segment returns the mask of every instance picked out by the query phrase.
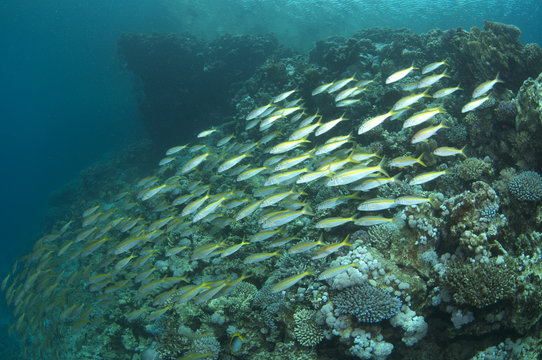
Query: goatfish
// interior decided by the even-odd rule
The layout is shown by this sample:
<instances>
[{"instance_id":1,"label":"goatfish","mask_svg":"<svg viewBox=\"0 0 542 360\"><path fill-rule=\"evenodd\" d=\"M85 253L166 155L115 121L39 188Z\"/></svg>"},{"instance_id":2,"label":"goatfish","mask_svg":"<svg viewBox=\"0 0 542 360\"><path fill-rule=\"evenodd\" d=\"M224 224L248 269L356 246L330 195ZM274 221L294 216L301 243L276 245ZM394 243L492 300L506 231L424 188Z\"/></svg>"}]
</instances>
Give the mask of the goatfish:
<instances>
[{"instance_id":1,"label":"goatfish","mask_svg":"<svg viewBox=\"0 0 542 360\"><path fill-rule=\"evenodd\" d=\"M255 211L260 208L260 204L261 204L263 200L258 200L260 201L255 201L247 205L242 209L239 212L235 218L236 221L239 221L246 217L250 215Z\"/></svg>"},{"instance_id":2,"label":"goatfish","mask_svg":"<svg viewBox=\"0 0 542 360\"><path fill-rule=\"evenodd\" d=\"M179 246L177 247L176 247L169 249L165 252L165 256L168 257L170 257L179 253L183 250L187 248L187 246Z\"/></svg>"},{"instance_id":3,"label":"goatfish","mask_svg":"<svg viewBox=\"0 0 542 360\"><path fill-rule=\"evenodd\" d=\"M194 298L194 303L196 304L200 304L207 301L212 299L218 293L228 285L226 281L222 280L223 281L220 281L212 287L200 293L195 297Z\"/></svg>"},{"instance_id":4,"label":"goatfish","mask_svg":"<svg viewBox=\"0 0 542 360\"><path fill-rule=\"evenodd\" d=\"M324 144L315 149L314 155L322 155L327 154L337 149L343 145L349 142L350 140L351 135L347 135L346 137L340 140L335 141L331 142L327 142Z\"/></svg>"},{"instance_id":5,"label":"goatfish","mask_svg":"<svg viewBox=\"0 0 542 360\"><path fill-rule=\"evenodd\" d=\"M205 160L207 159L207 158L210 154L211 153L207 152L194 158L190 160L182 166L181 170L181 174L185 174L196 168L199 165Z\"/></svg>"},{"instance_id":6,"label":"goatfish","mask_svg":"<svg viewBox=\"0 0 542 360\"><path fill-rule=\"evenodd\" d=\"M441 176L450 173L445 170L443 171L429 172L418 175L413 178L409 181L409 185L419 185L433 180L436 179Z\"/></svg>"},{"instance_id":7,"label":"goatfish","mask_svg":"<svg viewBox=\"0 0 542 360\"><path fill-rule=\"evenodd\" d=\"M406 128L418 125L425 122L429 120L436 115L445 113L444 107L441 106L437 107L427 108L421 111L414 114L406 120L403 124L403 128Z\"/></svg>"},{"instance_id":8,"label":"goatfish","mask_svg":"<svg viewBox=\"0 0 542 360\"><path fill-rule=\"evenodd\" d=\"M317 130L315 132L315 136L319 136L329 131L334 127L340 122L346 120L348 120L342 116L338 118L330 121L319 126Z\"/></svg>"},{"instance_id":9,"label":"goatfish","mask_svg":"<svg viewBox=\"0 0 542 360\"><path fill-rule=\"evenodd\" d=\"M394 111L396 111L404 109L415 103L419 100L424 97L430 97L432 96L427 94L427 89L422 93L420 93L406 96L397 101L394 105L392 109Z\"/></svg>"},{"instance_id":10,"label":"goatfish","mask_svg":"<svg viewBox=\"0 0 542 360\"><path fill-rule=\"evenodd\" d=\"M211 203L206 206L201 210L195 214L192 220L192 222L196 222L204 218L215 211L228 197L229 194L225 194L227 195L222 196L217 200Z\"/></svg>"},{"instance_id":11,"label":"goatfish","mask_svg":"<svg viewBox=\"0 0 542 360\"><path fill-rule=\"evenodd\" d=\"M146 308L141 308L143 309L136 310L132 312L126 314L126 319L131 322L136 320L140 318L143 314L147 312L149 310Z\"/></svg>"},{"instance_id":12,"label":"goatfish","mask_svg":"<svg viewBox=\"0 0 542 360\"><path fill-rule=\"evenodd\" d=\"M439 62L434 62L427 65L422 69L422 75L424 75L430 72L435 70L444 65L447 66L449 65L445 62L447 61L441 61Z\"/></svg>"},{"instance_id":13,"label":"goatfish","mask_svg":"<svg viewBox=\"0 0 542 360\"><path fill-rule=\"evenodd\" d=\"M336 208L337 206L347 202L348 200L353 199L359 199L358 194L359 193L356 193L352 194L333 198L322 201L317 207L317 210L321 211L323 210Z\"/></svg>"},{"instance_id":14,"label":"goatfish","mask_svg":"<svg viewBox=\"0 0 542 360\"><path fill-rule=\"evenodd\" d=\"M281 115L285 117L295 112L303 109L302 107L298 106L290 106L290 104L287 104L285 108L275 111L272 115Z\"/></svg>"},{"instance_id":15,"label":"goatfish","mask_svg":"<svg viewBox=\"0 0 542 360\"><path fill-rule=\"evenodd\" d=\"M296 92L296 89L289 91L280 94L272 99L272 103L277 103L287 98L295 92Z\"/></svg>"},{"instance_id":16,"label":"goatfish","mask_svg":"<svg viewBox=\"0 0 542 360\"><path fill-rule=\"evenodd\" d=\"M366 192L370 190L389 183L398 182L398 180L399 174L393 177L381 178L383 177L369 179L362 182L362 183L350 188L350 190L357 191L362 191Z\"/></svg>"},{"instance_id":17,"label":"goatfish","mask_svg":"<svg viewBox=\"0 0 542 360\"><path fill-rule=\"evenodd\" d=\"M298 139L300 140L287 141L279 144L273 147L269 152L271 154L279 154L287 152L296 148L310 141L305 139Z\"/></svg>"},{"instance_id":18,"label":"goatfish","mask_svg":"<svg viewBox=\"0 0 542 360\"><path fill-rule=\"evenodd\" d=\"M239 352L243 343L243 337L238 333L236 333L231 337L229 345L230 353L232 355L233 355Z\"/></svg>"},{"instance_id":19,"label":"goatfish","mask_svg":"<svg viewBox=\"0 0 542 360\"><path fill-rule=\"evenodd\" d=\"M230 201L225 204L224 205L225 208L230 210L247 203L250 202L250 198L244 198L240 199L235 199Z\"/></svg>"},{"instance_id":20,"label":"goatfish","mask_svg":"<svg viewBox=\"0 0 542 360\"><path fill-rule=\"evenodd\" d=\"M466 145L459 149L452 147L442 147L436 148L433 152L434 155L439 156L445 157L448 156L454 156L459 154L464 156L466 159L467 157L464 153L464 152Z\"/></svg>"},{"instance_id":21,"label":"goatfish","mask_svg":"<svg viewBox=\"0 0 542 360\"><path fill-rule=\"evenodd\" d=\"M218 140L216 144L219 147L225 145L235 137L234 135L228 135L230 136L226 136Z\"/></svg>"},{"instance_id":22,"label":"goatfish","mask_svg":"<svg viewBox=\"0 0 542 360\"><path fill-rule=\"evenodd\" d=\"M181 216L187 216L191 214L196 212L206 201L206 200L210 198L209 192L208 190L207 194L202 197L197 199L186 205L183 209L181 213Z\"/></svg>"},{"instance_id":23,"label":"goatfish","mask_svg":"<svg viewBox=\"0 0 542 360\"><path fill-rule=\"evenodd\" d=\"M444 72L440 74L430 75L421 79L418 83L417 86L418 89L430 87L444 77L449 77L447 78L451 77L445 73L447 72L445 70Z\"/></svg>"},{"instance_id":24,"label":"goatfish","mask_svg":"<svg viewBox=\"0 0 542 360\"><path fill-rule=\"evenodd\" d=\"M345 218L341 217L329 217L331 218L326 218L319 221L315 224L315 228L323 229L332 228L342 225L349 222L353 222L355 221L354 217Z\"/></svg>"},{"instance_id":25,"label":"goatfish","mask_svg":"<svg viewBox=\"0 0 542 360\"><path fill-rule=\"evenodd\" d=\"M246 264L251 264L263 261L272 257L277 256L281 256L281 254L277 252L273 252L271 253L258 253L250 255L244 259L243 263Z\"/></svg>"},{"instance_id":26,"label":"goatfish","mask_svg":"<svg viewBox=\"0 0 542 360\"><path fill-rule=\"evenodd\" d=\"M275 106L271 104L267 104L252 111L246 116L246 120L248 121L259 117L267 110L272 107L274 107Z\"/></svg>"},{"instance_id":27,"label":"goatfish","mask_svg":"<svg viewBox=\"0 0 542 360\"><path fill-rule=\"evenodd\" d=\"M435 92L432 96L434 98L441 98L449 95L459 90L463 90L459 85L455 87L445 88L441 89Z\"/></svg>"},{"instance_id":28,"label":"goatfish","mask_svg":"<svg viewBox=\"0 0 542 360\"><path fill-rule=\"evenodd\" d=\"M293 286L303 279L304 277L309 276L314 274L314 272L310 269L298 275L294 275L283 280L279 282L272 286L271 291L273 293L286 290L291 287Z\"/></svg>"},{"instance_id":29,"label":"goatfish","mask_svg":"<svg viewBox=\"0 0 542 360\"><path fill-rule=\"evenodd\" d=\"M360 226L370 226L377 225L385 223L395 223L394 219L378 216L366 216L358 218L357 218L354 224Z\"/></svg>"},{"instance_id":30,"label":"goatfish","mask_svg":"<svg viewBox=\"0 0 542 360\"><path fill-rule=\"evenodd\" d=\"M319 86L314 89L311 94L314 96L327 91L333 84L333 82L331 82Z\"/></svg>"},{"instance_id":31,"label":"goatfish","mask_svg":"<svg viewBox=\"0 0 542 360\"><path fill-rule=\"evenodd\" d=\"M196 260L203 259L209 256L221 247L223 246L223 243L215 243L213 244L205 244L200 246L195 249L194 250L191 257L192 260Z\"/></svg>"},{"instance_id":32,"label":"goatfish","mask_svg":"<svg viewBox=\"0 0 542 360\"><path fill-rule=\"evenodd\" d=\"M397 112L391 111L390 111L386 113L369 119L363 122L361 126L358 129L358 135L360 135L374 128L379 125L387 119L395 114Z\"/></svg>"},{"instance_id":33,"label":"goatfish","mask_svg":"<svg viewBox=\"0 0 542 360\"><path fill-rule=\"evenodd\" d=\"M203 138L208 136L217 131L217 129L209 129L211 130L207 130L200 132L197 136L197 138Z\"/></svg>"},{"instance_id":34,"label":"goatfish","mask_svg":"<svg viewBox=\"0 0 542 360\"><path fill-rule=\"evenodd\" d=\"M335 102L337 103L345 99L355 95L359 94L359 92L363 90L362 88L355 86L354 87L348 88L342 91L338 94L337 94L335 98Z\"/></svg>"},{"instance_id":35,"label":"goatfish","mask_svg":"<svg viewBox=\"0 0 542 360\"><path fill-rule=\"evenodd\" d=\"M301 195L306 195L304 192L296 193L293 189L288 191L276 194L271 195L265 198L261 204L261 208L272 206L281 201L296 194Z\"/></svg>"},{"instance_id":36,"label":"goatfish","mask_svg":"<svg viewBox=\"0 0 542 360\"><path fill-rule=\"evenodd\" d=\"M318 120L318 122L313 124L309 124L303 127L299 128L292 133L288 139L289 141L293 141L302 139L308 136L315 130L322 125L320 123Z\"/></svg>"},{"instance_id":37,"label":"goatfish","mask_svg":"<svg viewBox=\"0 0 542 360\"><path fill-rule=\"evenodd\" d=\"M477 108L487 101L489 98L489 96L486 96L486 97L478 99L471 101L462 107L462 108L461 112L464 113L475 110Z\"/></svg>"},{"instance_id":38,"label":"goatfish","mask_svg":"<svg viewBox=\"0 0 542 360\"><path fill-rule=\"evenodd\" d=\"M266 144L271 141L275 139L279 134L280 136L280 131L278 130L275 131L266 135L260 139L259 143L262 145Z\"/></svg>"},{"instance_id":39,"label":"goatfish","mask_svg":"<svg viewBox=\"0 0 542 360\"><path fill-rule=\"evenodd\" d=\"M487 81L479 85L475 88L473 92L472 97L474 99L478 98L485 94L493 88L495 84L499 83L503 83L503 81L499 79L499 74L497 74L496 78L492 80Z\"/></svg>"},{"instance_id":40,"label":"goatfish","mask_svg":"<svg viewBox=\"0 0 542 360\"><path fill-rule=\"evenodd\" d=\"M171 148L166 151L166 156L169 156L177 153L186 148L187 148L187 145L183 145L179 146L176 146Z\"/></svg>"},{"instance_id":41,"label":"goatfish","mask_svg":"<svg viewBox=\"0 0 542 360\"><path fill-rule=\"evenodd\" d=\"M375 211L389 209L396 206L395 199L389 198L372 198L374 199L370 199L363 202L358 206L358 210L363 211Z\"/></svg>"},{"instance_id":42,"label":"goatfish","mask_svg":"<svg viewBox=\"0 0 542 360\"><path fill-rule=\"evenodd\" d=\"M278 229L263 231L259 232L250 236L249 240L251 243L260 242L268 239L282 232L282 229Z\"/></svg>"},{"instance_id":43,"label":"goatfish","mask_svg":"<svg viewBox=\"0 0 542 360\"><path fill-rule=\"evenodd\" d=\"M317 112L316 114L308 116L299 123L298 128L302 128L310 124L316 119L320 120L323 117Z\"/></svg>"},{"instance_id":44,"label":"goatfish","mask_svg":"<svg viewBox=\"0 0 542 360\"><path fill-rule=\"evenodd\" d=\"M273 170L275 171L279 171L288 169L312 157L312 152L313 154L314 150L311 150L301 155L294 158L282 160L276 165L275 166Z\"/></svg>"},{"instance_id":45,"label":"goatfish","mask_svg":"<svg viewBox=\"0 0 542 360\"><path fill-rule=\"evenodd\" d=\"M412 205L416 205L424 203L428 203L433 204L430 198L426 198L417 196L405 195L407 196L402 196L395 199L395 202L399 205L408 206Z\"/></svg>"},{"instance_id":46,"label":"goatfish","mask_svg":"<svg viewBox=\"0 0 542 360\"><path fill-rule=\"evenodd\" d=\"M292 170L291 171L283 172L271 175L267 179L264 183L264 186L278 185L289 180L297 177L300 175L309 171L306 167L302 169Z\"/></svg>"},{"instance_id":47,"label":"goatfish","mask_svg":"<svg viewBox=\"0 0 542 360\"><path fill-rule=\"evenodd\" d=\"M330 180L328 181L327 186L337 186L349 184L353 182L357 181L374 173L378 172L383 173L387 176L389 175L386 172L382 167L384 160L384 158L378 165L369 167L362 166L358 166L339 172L332 176Z\"/></svg>"},{"instance_id":48,"label":"goatfish","mask_svg":"<svg viewBox=\"0 0 542 360\"><path fill-rule=\"evenodd\" d=\"M402 87L402 90L406 91L410 91L418 89L418 82L410 82Z\"/></svg>"},{"instance_id":49,"label":"goatfish","mask_svg":"<svg viewBox=\"0 0 542 360\"><path fill-rule=\"evenodd\" d=\"M84 219L95 213L100 207L100 205L97 205L84 211L82 215Z\"/></svg>"},{"instance_id":50,"label":"goatfish","mask_svg":"<svg viewBox=\"0 0 542 360\"><path fill-rule=\"evenodd\" d=\"M271 248L279 247L286 244L291 241L294 240L298 239L297 237L293 236L291 237L287 237L278 239L270 243L268 246Z\"/></svg>"},{"instance_id":51,"label":"goatfish","mask_svg":"<svg viewBox=\"0 0 542 360\"><path fill-rule=\"evenodd\" d=\"M244 171L238 175L237 180L238 182L241 181L247 180L257 175L263 171L267 169L267 167L263 166L264 167L252 168Z\"/></svg>"},{"instance_id":52,"label":"goatfish","mask_svg":"<svg viewBox=\"0 0 542 360\"><path fill-rule=\"evenodd\" d=\"M251 156L250 155L246 153L239 155L229 159L224 162L218 167L217 172L221 173L233 167L247 157Z\"/></svg>"},{"instance_id":53,"label":"goatfish","mask_svg":"<svg viewBox=\"0 0 542 360\"><path fill-rule=\"evenodd\" d=\"M288 253L292 255L301 253L309 251L316 247L324 244L322 241L322 235L320 235L319 239L316 241L305 241L298 243L294 245L288 249Z\"/></svg>"},{"instance_id":54,"label":"goatfish","mask_svg":"<svg viewBox=\"0 0 542 360\"><path fill-rule=\"evenodd\" d=\"M312 210L306 206L300 210L294 211L289 211L285 213L281 212L274 216L269 217L262 225L262 228L265 229L277 227L288 223L294 220L303 215L313 216Z\"/></svg>"},{"instance_id":55,"label":"goatfish","mask_svg":"<svg viewBox=\"0 0 542 360\"><path fill-rule=\"evenodd\" d=\"M221 257L225 257L233 254L239 250L242 246L250 244L250 242L245 242L244 239L241 243L231 246L223 250L220 255Z\"/></svg>"},{"instance_id":56,"label":"goatfish","mask_svg":"<svg viewBox=\"0 0 542 360\"><path fill-rule=\"evenodd\" d=\"M416 69L418 69L413 66L411 66L407 68L396 72L389 76L387 78L385 82L386 84L390 84L398 81L402 79L408 75L412 70Z\"/></svg>"},{"instance_id":57,"label":"goatfish","mask_svg":"<svg viewBox=\"0 0 542 360\"><path fill-rule=\"evenodd\" d=\"M151 189L146 191L142 194L141 198L144 202L145 201L150 199L164 190L167 186L168 185L164 184Z\"/></svg>"},{"instance_id":58,"label":"goatfish","mask_svg":"<svg viewBox=\"0 0 542 360\"><path fill-rule=\"evenodd\" d=\"M326 91L330 94L339 90L348 84L349 82L354 81L355 81L355 75L353 76L345 79L339 80L335 82L329 87L328 87Z\"/></svg>"},{"instance_id":59,"label":"goatfish","mask_svg":"<svg viewBox=\"0 0 542 360\"><path fill-rule=\"evenodd\" d=\"M415 158L411 156L404 156L395 158L391 160L388 164L389 166L402 168L403 167L411 166L417 163L425 167L427 166L422 162L423 153L417 158Z\"/></svg>"},{"instance_id":60,"label":"goatfish","mask_svg":"<svg viewBox=\"0 0 542 360\"><path fill-rule=\"evenodd\" d=\"M360 102L362 100L358 99L345 99L335 103L336 107L347 107L355 104Z\"/></svg>"},{"instance_id":61,"label":"goatfish","mask_svg":"<svg viewBox=\"0 0 542 360\"><path fill-rule=\"evenodd\" d=\"M437 133L437 131L443 128L450 128L447 126L443 125L443 122L442 122L436 126L430 127L425 128L419 131L412 137L411 142L413 144L418 143L424 141L428 139L432 136Z\"/></svg>"},{"instance_id":62,"label":"goatfish","mask_svg":"<svg viewBox=\"0 0 542 360\"><path fill-rule=\"evenodd\" d=\"M331 174L331 170L328 168L324 168L326 169L323 169L307 173L299 177L296 181L297 184L308 183L316 180L321 178L325 176L329 176Z\"/></svg>"},{"instance_id":63,"label":"goatfish","mask_svg":"<svg viewBox=\"0 0 542 360\"><path fill-rule=\"evenodd\" d=\"M348 234L345 239L341 242L323 246L316 251L310 259L314 260L326 257L331 254L337 251L342 247L344 246L353 247L353 245L347 242L350 236L350 234Z\"/></svg>"},{"instance_id":64,"label":"goatfish","mask_svg":"<svg viewBox=\"0 0 542 360\"><path fill-rule=\"evenodd\" d=\"M342 265L335 267L329 268L323 271L318 275L317 279L321 281L322 280L326 280L334 277L353 267L357 267L361 266L357 263L349 263L351 264Z\"/></svg>"},{"instance_id":65,"label":"goatfish","mask_svg":"<svg viewBox=\"0 0 542 360\"><path fill-rule=\"evenodd\" d=\"M276 121L280 119L284 119L285 117L281 112L280 114L274 115L267 117L260 122L260 126L259 127L260 131L264 131L270 128Z\"/></svg>"}]
</instances>

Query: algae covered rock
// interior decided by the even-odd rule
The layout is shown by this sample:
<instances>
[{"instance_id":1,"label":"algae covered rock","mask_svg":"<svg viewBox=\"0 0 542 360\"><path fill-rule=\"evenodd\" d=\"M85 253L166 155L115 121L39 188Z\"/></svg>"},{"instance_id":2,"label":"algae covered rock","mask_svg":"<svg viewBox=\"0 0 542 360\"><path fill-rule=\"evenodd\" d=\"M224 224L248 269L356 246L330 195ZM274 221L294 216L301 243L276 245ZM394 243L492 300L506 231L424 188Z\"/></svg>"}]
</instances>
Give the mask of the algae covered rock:
<instances>
[{"instance_id":1,"label":"algae covered rock","mask_svg":"<svg viewBox=\"0 0 542 360\"><path fill-rule=\"evenodd\" d=\"M446 44L453 49L453 58L456 63L461 65L462 84L472 86L481 79L492 79L499 72L500 77L506 81L508 87L517 89L521 84L521 80L538 73L542 70L542 51L539 46L530 44L524 46L520 40L521 31L515 26L488 21L484 22L484 30L474 27L467 31L459 29L450 33L445 39Z\"/></svg>"},{"instance_id":2,"label":"algae covered rock","mask_svg":"<svg viewBox=\"0 0 542 360\"><path fill-rule=\"evenodd\" d=\"M536 131L542 123L542 73L540 73L536 79L530 78L524 81L524 82L520 89L516 98L516 104L518 111L516 118L516 130L523 130Z\"/></svg>"}]
</instances>

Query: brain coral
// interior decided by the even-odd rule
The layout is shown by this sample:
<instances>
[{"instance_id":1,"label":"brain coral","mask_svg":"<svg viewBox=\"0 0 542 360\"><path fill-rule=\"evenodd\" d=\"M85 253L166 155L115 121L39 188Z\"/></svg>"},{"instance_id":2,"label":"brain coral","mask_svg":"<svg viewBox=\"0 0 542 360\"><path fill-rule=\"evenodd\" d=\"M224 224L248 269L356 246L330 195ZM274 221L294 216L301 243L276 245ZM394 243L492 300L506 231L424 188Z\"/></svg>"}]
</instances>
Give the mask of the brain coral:
<instances>
[{"instance_id":1,"label":"brain coral","mask_svg":"<svg viewBox=\"0 0 542 360\"><path fill-rule=\"evenodd\" d=\"M347 288L334 297L334 304L340 313L353 315L357 318L359 322L371 323L375 323L392 317L398 313L401 307L401 300L382 290L371 286L366 282L359 286Z\"/></svg>"},{"instance_id":2,"label":"brain coral","mask_svg":"<svg viewBox=\"0 0 542 360\"><path fill-rule=\"evenodd\" d=\"M524 171L512 178L509 184L509 190L512 195L518 200L523 201L536 201L542 198L542 176L536 172L532 171Z\"/></svg>"}]
</instances>

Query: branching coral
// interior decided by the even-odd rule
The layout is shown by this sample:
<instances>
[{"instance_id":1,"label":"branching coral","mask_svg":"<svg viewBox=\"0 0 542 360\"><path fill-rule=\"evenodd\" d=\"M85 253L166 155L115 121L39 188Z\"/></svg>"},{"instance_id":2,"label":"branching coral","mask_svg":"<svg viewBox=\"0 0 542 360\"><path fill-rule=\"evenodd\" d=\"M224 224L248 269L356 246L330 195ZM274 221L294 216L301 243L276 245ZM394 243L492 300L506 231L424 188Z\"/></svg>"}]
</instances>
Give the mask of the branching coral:
<instances>
[{"instance_id":1,"label":"branching coral","mask_svg":"<svg viewBox=\"0 0 542 360\"><path fill-rule=\"evenodd\" d=\"M399 312L401 305L401 301L397 298L382 290L372 286L365 282L362 285L345 289L335 296L333 300L336 307L340 313L353 315L357 318L359 322L371 323L375 323L392 317Z\"/></svg>"},{"instance_id":2,"label":"branching coral","mask_svg":"<svg viewBox=\"0 0 542 360\"><path fill-rule=\"evenodd\" d=\"M487 263L470 263L464 264L454 263L450 264L443 279L445 286L452 290L453 298L458 304L474 306L480 308L497 303L501 300L512 296L516 291L516 274L512 267L505 264L497 265L493 262Z\"/></svg>"}]
</instances>

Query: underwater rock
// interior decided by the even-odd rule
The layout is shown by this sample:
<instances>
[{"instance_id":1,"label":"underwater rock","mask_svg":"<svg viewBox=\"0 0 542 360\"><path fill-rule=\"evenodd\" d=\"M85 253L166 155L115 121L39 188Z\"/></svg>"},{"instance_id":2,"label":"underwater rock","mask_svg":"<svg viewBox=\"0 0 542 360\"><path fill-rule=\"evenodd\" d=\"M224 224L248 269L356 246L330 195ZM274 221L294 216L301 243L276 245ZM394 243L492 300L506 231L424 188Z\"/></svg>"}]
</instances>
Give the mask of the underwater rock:
<instances>
[{"instance_id":1,"label":"underwater rock","mask_svg":"<svg viewBox=\"0 0 542 360\"><path fill-rule=\"evenodd\" d=\"M533 132L539 130L542 123L542 73L540 73L536 79L529 78L523 82L523 84L519 90L516 99L516 104L518 113L515 119L516 130L526 130Z\"/></svg>"},{"instance_id":2,"label":"underwater rock","mask_svg":"<svg viewBox=\"0 0 542 360\"><path fill-rule=\"evenodd\" d=\"M495 241L506 239L506 235L505 229L508 223L507 218L499 213L500 204L500 200L494 189L490 187L487 183L480 181L476 181L472 186L472 191L466 191L445 201L441 207L444 211L443 214L449 227L446 231L447 237L440 242L439 246L445 248L447 252L455 252L455 246L459 246L464 252L470 256L485 259L491 255L490 250L498 251L502 251L492 243Z\"/></svg>"},{"instance_id":3,"label":"underwater rock","mask_svg":"<svg viewBox=\"0 0 542 360\"><path fill-rule=\"evenodd\" d=\"M249 76L272 55L278 55L280 48L276 38L270 35L224 35L213 41L208 43L186 33L181 35L156 33L150 35L125 33L120 36L117 43L119 55L129 69L141 79L143 88L139 104L143 119L151 139L163 149L184 140L179 138L186 134L191 134L202 128L223 123L224 119L234 114L234 110L229 101Z\"/></svg>"},{"instance_id":4,"label":"underwater rock","mask_svg":"<svg viewBox=\"0 0 542 360\"><path fill-rule=\"evenodd\" d=\"M461 77L460 82L469 88L482 79L493 79L498 72L501 78L505 80L508 88L519 89L522 80L530 76L534 76L542 71L542 51L538 45L523 46L519 39L521 32L517 27L485 20L483 31L476 27L471 28L469 32L458 28L445 39L447 45L452 49L451 53L455 64L462 64L458 71Z\"/></svg>"}]
</instances>

